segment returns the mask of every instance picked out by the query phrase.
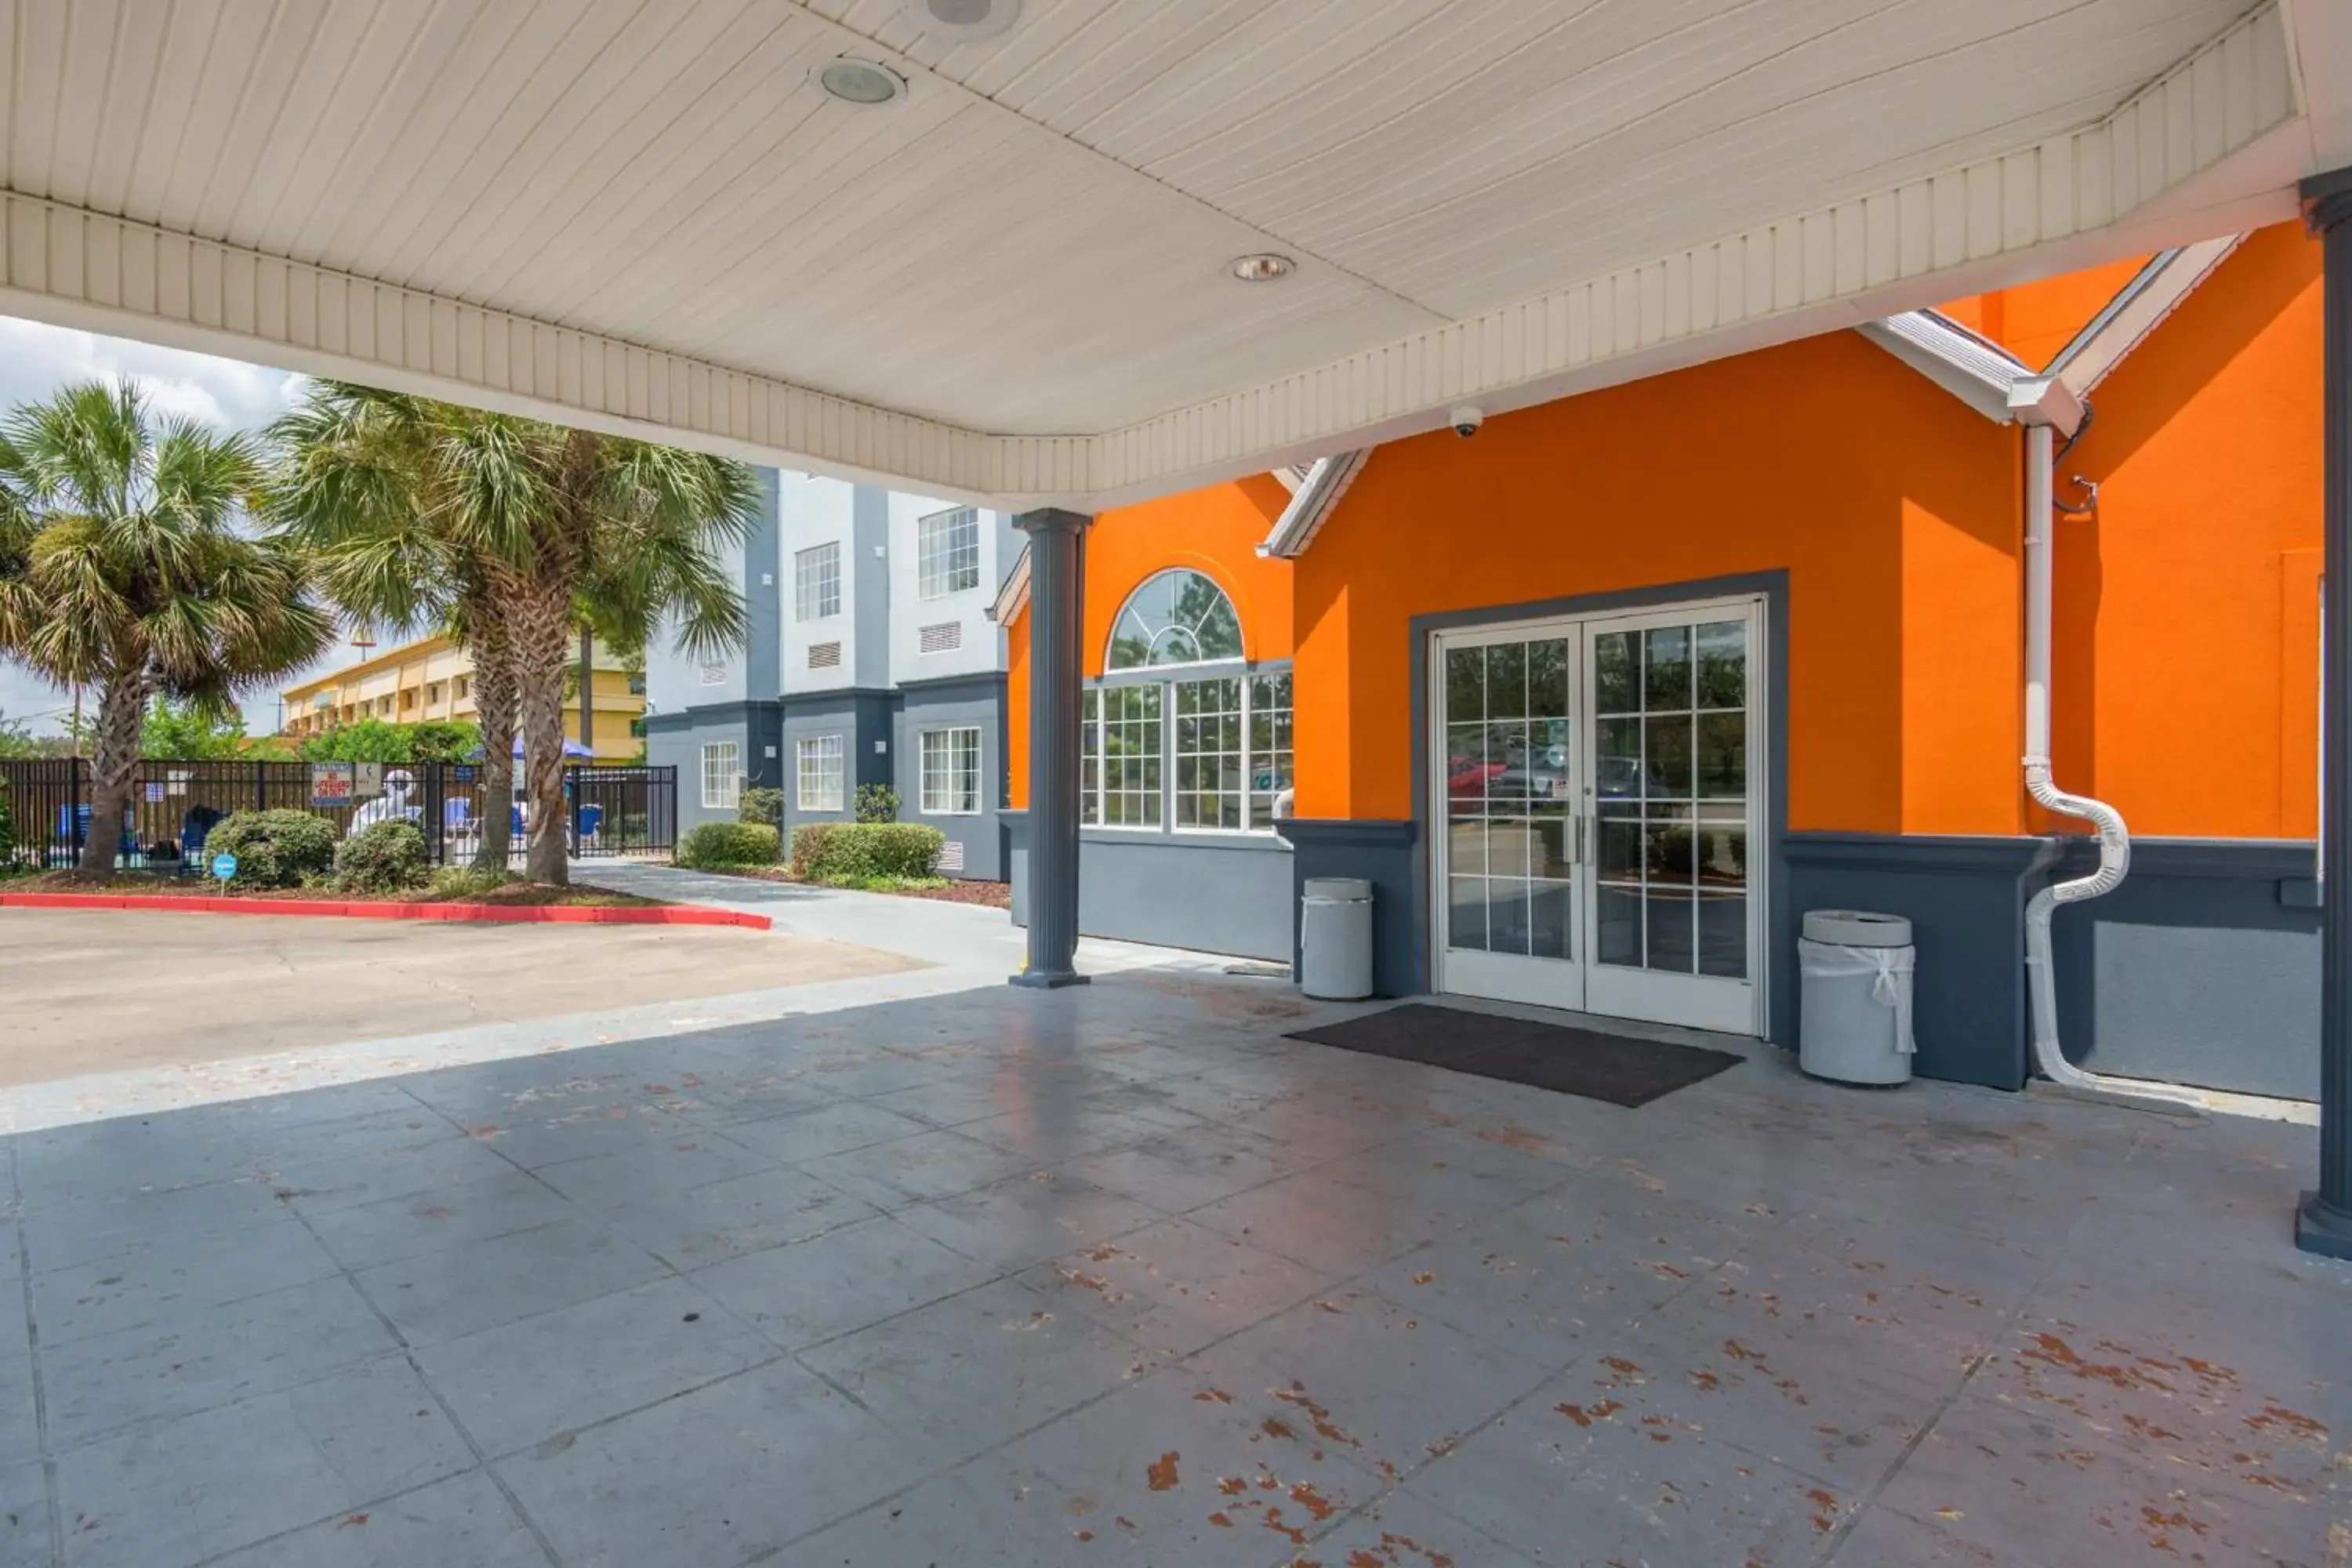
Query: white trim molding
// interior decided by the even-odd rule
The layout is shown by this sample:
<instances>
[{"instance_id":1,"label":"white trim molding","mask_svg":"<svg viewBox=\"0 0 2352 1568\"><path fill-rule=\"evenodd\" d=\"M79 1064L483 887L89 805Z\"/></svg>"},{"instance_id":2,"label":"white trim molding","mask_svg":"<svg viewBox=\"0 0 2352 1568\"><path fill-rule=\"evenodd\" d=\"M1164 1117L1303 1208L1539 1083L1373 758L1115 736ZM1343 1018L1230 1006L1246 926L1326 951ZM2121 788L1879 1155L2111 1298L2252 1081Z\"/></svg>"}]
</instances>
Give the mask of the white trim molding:
<instances>
[{"instance_id":1,"label":"white trim molding","mask_svg":"<svg viewBox=\"0 0 2352 1568\"><path fill-rule=\"evenodd\" d=\"M1293 559L1304 552L1371 455L1370 447L1353 449L1314 461L1265 540L1257 546L1256 552L1265 558Z\"/></svg>"},{"instance_id":2,"label":"white trim molding","mask_svg":"<svg viewBox=\"0 0 2352 1568\"><path fill-rule=\"evenodd\" d=\"M2294 50L2341 37L2336 0L2296 0L2294 48L2278 3L2262 5L2104 118L2035 144L1746 229L1120 428L1061 435L1003 435L957 426L657 349L18 193L0 199L0 310L50 322L354 380L1008 510L1054 506L1085 512L1300 463L1439 427L1450 405L1475 401L1491 415L1931 305L1937 300L2292 216L2295 182L2314 170L2315 129L2301 114ZM2334 59L2300 68L2343 97Z\"/></svg>"}]
</instances>

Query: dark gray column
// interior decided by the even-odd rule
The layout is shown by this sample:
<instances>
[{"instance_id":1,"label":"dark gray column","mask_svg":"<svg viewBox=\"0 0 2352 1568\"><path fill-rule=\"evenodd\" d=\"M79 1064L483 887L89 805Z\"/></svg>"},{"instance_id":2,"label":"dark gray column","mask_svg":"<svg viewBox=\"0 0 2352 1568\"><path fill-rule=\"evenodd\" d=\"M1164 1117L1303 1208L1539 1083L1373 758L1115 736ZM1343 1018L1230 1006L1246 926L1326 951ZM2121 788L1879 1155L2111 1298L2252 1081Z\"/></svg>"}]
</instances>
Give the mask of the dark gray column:
<instances>
[{"instance_id":1,"label":"dark gray column","mask_svg":"<svg viewBox=\"0 0 2352 1568\"><path fill-rule=\"evenodd\" d=\"M2297 1217L2297 1244L2305 1251L2352 1259L2352 167L2309 178L2302 188L2306 222L2324 243L2324 508L2322 841L2323 931L2320 1175L2318 1191L2305 1195Z\"/></svg>"},{"instance_id":2,"label":"dark gray column","mask_svg":"<svg viewBox=\"0 0 2352 1568\"><path fill-rule=\"evenodd\" d=\"M1087 517L1057 509L1024 513L1015 522L1030 540L1029 647L1031 692L1029 759L1028 953L1026 968L1013 982L1028 986L1054 987L1085 983L1073 968L1078 925L1083 591L1083 535Z\"/></svg>"}]
</instances>

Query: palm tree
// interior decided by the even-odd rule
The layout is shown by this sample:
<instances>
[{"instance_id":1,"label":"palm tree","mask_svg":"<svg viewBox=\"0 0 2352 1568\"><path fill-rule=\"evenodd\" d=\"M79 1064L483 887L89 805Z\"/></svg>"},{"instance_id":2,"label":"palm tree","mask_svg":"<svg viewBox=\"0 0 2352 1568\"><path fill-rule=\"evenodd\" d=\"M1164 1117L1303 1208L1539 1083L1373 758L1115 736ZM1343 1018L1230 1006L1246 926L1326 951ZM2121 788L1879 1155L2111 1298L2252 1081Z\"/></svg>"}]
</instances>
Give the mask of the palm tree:
<instances>
[{"instance_id":1,"label":"palm tree","mask_svg":"<svg viewBox=\"0 0 2352 1568\"><path fill-rule=\"evenodd\" d=\"M481 660L488 650L509 675L523 742L529 828L525 872L535 882L567 881L562 703L574 628L590 624L614 642L642 640L658 620L690 654L713 654L742 644L746 612L717 551L748 537L758 500L753 471L738 462L535 421L325 383L276 430L282 448L277 509L294 531L322 548L331 591L348 607L402 621L427 602L402 599L403 562L425 563L447 589L437 600L477 658L478 700L488 701ZM310 417L319 408L361 404L390 409L377 417L402 429L396 462L318 438ZM509 755L513 741L494 731L484 709L485 763Z\"/></svg>"},{"instance_id":2,"label":"palm tree","mask_svg":"<svg viewBox=\"0 0 2352 1568\"><path fill-rule=\"evenodd\" d=\"M46 402L17 406L0 425L0 653L58 685L89 685L99 701L91 759L91 826L79 859L84 871L112 875L149 701L158 695L225 714L239 695L295 671L316 657L334 636L333 617L317 602L309 568L299 552L240 527L262 473L250 442L182 421L153 419L136 387L93 382L66 387Z\"/></svg>"},{"instance_id":3,"label":"palm tree","mask_svg":"<svg viewBox=\"0 0 2352 1568\"><path fill-rule=\"evenodd\" d=\"M478 842L476 866L503 872L509 845L502 827L511 793L511 763L518 709L514 669L502 616L492 592L498 528L458 492L442 458L445 416L463 416L466 411L351 384L320 381L268 432L276 455L267 491L267 510L287 537L315 554L330 597L357 622L412 633L444 630L470 653L477 721L483 745L476 794L488 826Z\"/></svg>"}]
</instances>

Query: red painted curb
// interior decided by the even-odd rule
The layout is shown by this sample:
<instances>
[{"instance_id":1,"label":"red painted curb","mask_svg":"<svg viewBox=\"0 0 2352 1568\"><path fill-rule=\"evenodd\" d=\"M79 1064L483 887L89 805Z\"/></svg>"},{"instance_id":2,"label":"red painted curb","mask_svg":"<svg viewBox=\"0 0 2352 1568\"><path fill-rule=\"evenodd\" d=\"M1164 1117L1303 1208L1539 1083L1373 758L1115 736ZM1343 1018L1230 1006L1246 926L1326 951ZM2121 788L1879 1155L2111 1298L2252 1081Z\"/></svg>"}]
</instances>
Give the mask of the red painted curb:
<instances>
[{"instance_id":1,"label":"red painted curb","mask_svg":"<svg viewBox=\"0 0 2352 1568\"><path fill-rule=\"evenodd\" d=\"M126 910L263 915L394 919L497 923L600 923L660 925L726 926L764 931L773 929L770 917L703 906L513 906L278 900L269 899L27 892L0 892L0 907Z\"/></svg>"}]
</instances>

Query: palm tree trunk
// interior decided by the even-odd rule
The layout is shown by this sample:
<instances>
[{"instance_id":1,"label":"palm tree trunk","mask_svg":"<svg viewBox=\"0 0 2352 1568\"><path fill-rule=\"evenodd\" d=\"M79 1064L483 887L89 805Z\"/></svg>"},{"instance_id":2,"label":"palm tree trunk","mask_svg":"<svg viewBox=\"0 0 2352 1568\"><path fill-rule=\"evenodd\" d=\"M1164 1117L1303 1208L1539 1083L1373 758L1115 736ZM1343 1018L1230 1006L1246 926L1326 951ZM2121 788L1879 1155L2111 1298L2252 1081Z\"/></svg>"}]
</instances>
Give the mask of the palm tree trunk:
<instances>
[{"instance_id":1,"label":"palm tree trunk","mask_svg":"<svg viewBox=\"0 0 2352 1568\"><path fill-rule=\"evenodd\" d=\"M512 656L500 616L493 611L483 611L467 616L468 646L473 658L473 687L477 710L476 720L483 748L478 776L477 801L481 827L473 862L478 869L505 873L511 852L509 825L512 804L512 753L517 724L518 695Z\"/></svg>"},{"instance_id":2,"label":"palm tree trunk","mask_svg":"<svg viewBox=\"0 0 2352 1568\"><path fill-rule=\"evenodd\" d=\"M564 796L562 704L570 641L571 597L562 585L533 580L505 602L520 693L528 819L526 830L526 876L532 881L560 886L568 883L567 850L569 815Z\"/></svg>"},{"instance_id":3,"label":"palm tree trunk","mask_svg":"<svg viewBox=\"0 0 2352 1568\"><path fill-rule=\"evenodd\" d=\"M148 700L148 683L142 676L110 679L102 689L90 763L92 819L78 864L84 874L113 877L122 847L122 823L141 752L142 724Z\"/></svg>"}]
</instances>

